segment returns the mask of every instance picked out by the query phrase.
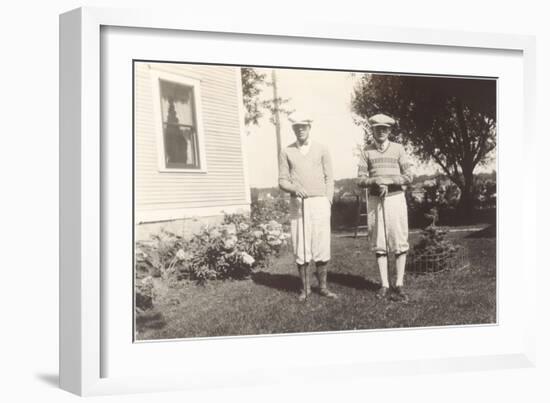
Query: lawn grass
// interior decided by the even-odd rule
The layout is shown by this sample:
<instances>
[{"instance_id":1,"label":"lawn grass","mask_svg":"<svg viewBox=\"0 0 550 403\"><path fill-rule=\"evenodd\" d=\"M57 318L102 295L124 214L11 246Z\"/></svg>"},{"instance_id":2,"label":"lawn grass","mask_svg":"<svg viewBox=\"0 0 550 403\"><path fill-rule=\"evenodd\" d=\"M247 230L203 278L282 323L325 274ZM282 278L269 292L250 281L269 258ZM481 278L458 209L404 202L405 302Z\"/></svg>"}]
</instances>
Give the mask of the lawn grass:
<instances>
[{"instance_id":1,"label":"lawn grass","mask_svg":"<svg viewBox=\"0 0 550 403\"><path fill-rule=\"evenodd\" d=\"M155 309L137 317L137 339L141 340L302 332L476 324L496 323L496 244L494 236L490 231L460 232L448 234L451 240L466 247L471 265L466 269L423 275L406 275L405 283L410 299L408 303L381 301L375 298L379 278L374 257L366 247L366 238L332 236L332 260L329 267L329 288L340 295L338 300L330 300L315 294L304 303L297 302L299 283L292 255L287 251L277 258L268 270L254 274L251 279L239 281L213 281L202 287L192 283L184 283L175 288L166 286L159 279L155 285ZM412 234L411 243L418 241L420 235ZM312 285L317 284L312 274Z\"/></svg>"}]
</instances>

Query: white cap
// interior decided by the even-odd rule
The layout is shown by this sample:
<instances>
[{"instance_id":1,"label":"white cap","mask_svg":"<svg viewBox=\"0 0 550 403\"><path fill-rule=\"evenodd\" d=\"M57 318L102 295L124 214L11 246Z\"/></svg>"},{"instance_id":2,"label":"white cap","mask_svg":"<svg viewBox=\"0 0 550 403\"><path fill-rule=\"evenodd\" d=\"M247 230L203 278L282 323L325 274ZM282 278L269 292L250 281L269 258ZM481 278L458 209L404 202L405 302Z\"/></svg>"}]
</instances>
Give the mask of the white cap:
<instances>
[{"instance_id":1,"label":"white cap","mask_svg":"<svg viewBox=\"0 0 550 403\"><path fill-rule=\"evenodd\" d=\"M311 126L312 120L312 119L305 115L301 114L294 114L290 117L289 118L290 123L291 121L292 126L297 125L307 125Z\"/></svg>"},{"instance_id":2,"label":"white cap","mask_svg":"<svg viewBox=\"0 0 550 403\"><path fill-rule=\"evenodd\" d=\"M396 123L394 119L384 114L376 114L369 118L368 121L371 127L380 126L385 126L390 127L394 125Z\"/></svg>"}]
</instances>

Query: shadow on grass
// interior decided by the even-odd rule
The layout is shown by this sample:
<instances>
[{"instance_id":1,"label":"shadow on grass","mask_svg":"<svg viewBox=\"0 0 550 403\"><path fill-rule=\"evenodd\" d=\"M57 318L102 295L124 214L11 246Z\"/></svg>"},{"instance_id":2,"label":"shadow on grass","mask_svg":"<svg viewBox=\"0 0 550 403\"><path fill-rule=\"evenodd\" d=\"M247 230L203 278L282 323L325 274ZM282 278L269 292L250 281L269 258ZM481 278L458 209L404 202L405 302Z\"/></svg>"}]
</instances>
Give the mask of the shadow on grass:
<instances>
[{"instance_id":1,"label":"shadow on grass","mask_svg":"<svg viewBox=\"0 0 550 403\"><path fill-rule=\"evenodd\" d=\"M494 225L490 225L490 226L482 230L474 232L466 236L466 238L495 238L496 236L496 226Z\"/></svg>"},{"instance_id":2,"label":"shadow on grass","mask_svg":"<svg viewBox=\"0 0 550 403\"><path fill-rule=\"evenodd\" d=\"M295 276L287 274L274 274L266 272L259 272L252 275L252 279L255 283L287 292L298 293L301 288L301 284L297 275ZM346 273L340 273L328 272L327 279L328 282L338 284L347 287L363 290L375 291L379 289L380 285L379 284L364 278L360 276ZM315 285L316 281L314 273L311 273L312 288L315 289Z\"/></svg>"},{"instance_id":3,"label":"shadow on grass","mask_svg":"<svg viewBox=\"0 0 550 403\"><path fill-rule=\"evenodd\" d=\"M381 288L379 284L364 278L360 276L347 273L337 273L329 272L327 278L327 282L335 283L347 287L354 288L360 290L364 290L375 291Z\"/></svg>"},{"instance_id":4,"label":"shadow on grass","mask_svg":"<svg viewBox=\"0 0 550 403\"><path fill-rule=\"evenodd\" d=\"M299 292L300 288L300 283L299 279L297 275L295 276L287 274L274 274L262 271L252 274L252 279L255 283L269 287L288 292Z\"/></svg>"}]
</instances>

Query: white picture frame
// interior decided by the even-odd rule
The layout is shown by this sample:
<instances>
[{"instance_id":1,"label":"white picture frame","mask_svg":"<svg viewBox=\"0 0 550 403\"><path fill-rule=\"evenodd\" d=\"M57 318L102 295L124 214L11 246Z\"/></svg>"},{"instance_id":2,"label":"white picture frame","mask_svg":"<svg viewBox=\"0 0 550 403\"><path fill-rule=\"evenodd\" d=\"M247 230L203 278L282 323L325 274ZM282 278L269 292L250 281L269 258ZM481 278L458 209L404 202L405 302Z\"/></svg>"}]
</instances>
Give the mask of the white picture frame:
<instances>
[{"instance_id":1,"label":"white picture frame","mask_svg":"<svg viewBox=\"0 0 550 403\"><path fill-rule=\"evenodd\" d=\"M249 385L272 382L290 382L298 374L303 378L333 380L384 373L388 374L527 367L535 365L535 319L528 312L535 312L535 283L524 280L521 290L526 315L523 322L513 325L524 334L524 341L501 354L479 354L467 356L440 356L426 358L372 362L360 356L345 364L325 363L310 363L307 370L291 364L282 371L267 361L263 372L249 373L243 366L230 373L224 366L212 372L212 378L181 376L174 373L160 376L102 376L106 341L101 330L103 316L108 315L101 278L105 246L101 229L104 180L109 174L102 165L104 149L100 134L102 130L101 90L101 28L108 26L250 35L267 38L283 37L299 43L305 38L388 44L476 49L480 52L499 50L521 52L524 96L522 100L523 154L527 156L534 143L535 42L530 36L400 28L388 28L303 20L299 24L290 22L282 25L266 20L249 21L193 19L183 22L174 13L149 10L121 10L97 8L81 8L61 15L60 22L60 315L60 384L63 389L81 395L129 393L230 385ZM535 212L524 206L520 209L522 242L517 251L528 251L528 232L535 228ZM536 274L535 253L524 253L522 279L534 278ZM529 176L521 186L535 188L535 176ZM260 350L262 342L240 339L237 343L259 344ZM181 364L182 370L193 363ZM413 331L403 336L413 338Z\"/></svg>"}]
</instances>

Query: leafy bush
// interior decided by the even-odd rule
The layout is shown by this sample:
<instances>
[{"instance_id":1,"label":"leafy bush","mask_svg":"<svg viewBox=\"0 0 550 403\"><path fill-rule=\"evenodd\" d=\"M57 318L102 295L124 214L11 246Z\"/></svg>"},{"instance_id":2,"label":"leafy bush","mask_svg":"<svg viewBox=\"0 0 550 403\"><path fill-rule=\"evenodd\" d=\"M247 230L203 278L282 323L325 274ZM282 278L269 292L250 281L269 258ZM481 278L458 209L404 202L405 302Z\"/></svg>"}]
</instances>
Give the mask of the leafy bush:
<instances>
[{"instance_id":1,"label":"leafy bush","mask_svg":"<svg viewBox=\"0 0 550 403\"><path fill-rule=\"evenodd\" d=\"M461 194L460 188L455 184L444 177L440 177L429 180L425 180L420 187L410 188L406 193L409 218L409 225L414 228L423 228L430 224L431 220L426 218L432 208L438 208L440 225L468 225L482 223L492 223L496 221L496 182L491 179L476 179L474 190L475 209L466 216L458 207Z\"/></svg>"},{"instance_id":2,"label":"leafy bush","mask_svg":"<svg viewBox=\"0 0 550 403\"><path fill-rule=\"evenodd\" d=\"M434 225L431 225L423 230L422 237L418 244L412 249L415 256L431 255L430 256L446 254L451 254L457 250L457 247L450 242L446 237L448 230L440 228Z\"/></svg>"},{"instance_id":3,"label":"leafy bush","mask_svg":"<svg viewBox=\"0 0 550 403\"><path fill-rule=\"evenodd\" d=\"M160 277L172 285L184 279L196 280L200 283L216 279L242 279L247 277L255 270L266 266L272 256L278 253L287 242L289 234L284 231L282 225L273 220L266 223L255 223L245 215L239 214L232 214L224 216L224 221L221 225L208 226L188 240L166 231L154 236L151 242L142 242L137 244L136 259L138 273L148 271L148 275Z\"/></svg>"},{"instance_id":4,"label":"leafy bush","mask_svg":"<svg viewBox=\"0 0 550 403\"><path fill-rule=\"evenodd\" d=\"M451 207L453 208L457 206L460 200L461 191L457 185L446 179L437 178L426 182L423 186L425 192L424 197L424 203L428 209L435 207L440 208L447 207Z\"/></svg>"},{"instance_id":5,"label":"leafy bush","mask_svg":"<svg viewBox=\"0 0 550 403\"><path fill-rule=\"evenodd\" d=\"M282 224L286 227L290 225L289 210L289 200L284 198L274 198L276 199L264 200L259 200L251 202L251 219L252 223L257 224L266 223L271 221L275 221Z\"/></svg>"},{"instance_id":6,"label":"leafy bush","mask_svg":"<svg viewBox=\"0 0 550 403\"><path fill-rule=\"evenodd\" d=\"M144 278L137 281L136 284L135 300L137 311L144 311L153 307L154 289L152 276L148 276Z\"/></svg>"},{"instance_id":7,"label":"leafy bush","mask_svg":"<svg viewBox=\"0 0 550 403\"><path fill-rule=\"evenodd\" d=\"M496 196L497 186L496 181L489 179L487 180L479 180L474 184L475 204L477 208L484 209L496 208Z\"/></svg>"},{"instance_id":8,"label":"leafy bush","mask_svg":"<svg viewBox=\"0 0 550 403\"><path fill-rule=\"evenodd\" d=\"M283 226L273 219L267 223L256 224L245 216L239 214L225 215L223 224L217 226L204 228L202 232L193 237L189 244L191 257L190 264L193 278L200 282L204 282L208 280L229 278L238 279L246 278L256 269L264 267L268 264L271 256L278 253L289 237L283 230Z\"/></svg>"},{"instance_id":9,"label":"leafy bush","mask_svg":"<svg viewBox=\"0 0 550 403\"><path fill-rule=\"evenodd\" d=\"M331 227L335 229L353 229L357 223L357 198L341 198L334 200L332 205L331 218ZM360 224L364 225L365 222L363 218Z\"/></svg>"},{"instance_id":10,"label":"leafy bush","mask_svg":"<svg viewBox=\"0 0 550 403\"><path fill-rule=\"evenodd\" d=\"M458 246L453 245L446 237L449 231L438 227L435 224L438 218L438 212L434 207L426 217L433 223L423 230L421 240L414 247L411 254L411 258L408 263L412 270L418 272L434 272L442 270L448 267L458 251Z\"/></svg>"},{"instance_id":11,"label":"leafy bush","mask_svg":"<svg viewBox=\"0 0 550 403\"><path fill-rule=\"evenodd\" d=\"M161 230L159 234L152 235L151 240L146 242L138 242L136 245L136 266L138 278L145 276L158 277L168 281L180 280L190 276L190 271L187 262L189 256L184 252L188 249L187 242L181 237L165 230Z\"/></svg>"}]
</instances>

